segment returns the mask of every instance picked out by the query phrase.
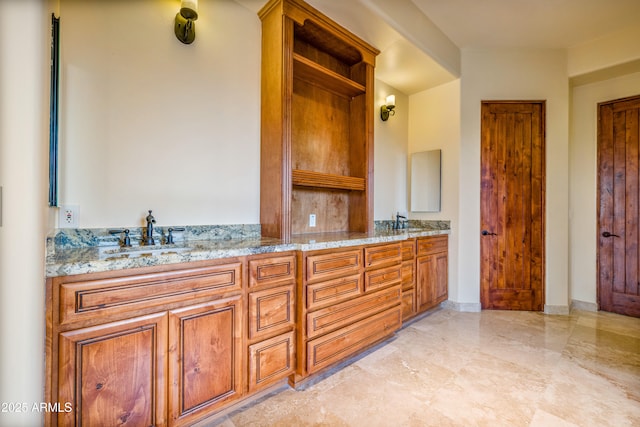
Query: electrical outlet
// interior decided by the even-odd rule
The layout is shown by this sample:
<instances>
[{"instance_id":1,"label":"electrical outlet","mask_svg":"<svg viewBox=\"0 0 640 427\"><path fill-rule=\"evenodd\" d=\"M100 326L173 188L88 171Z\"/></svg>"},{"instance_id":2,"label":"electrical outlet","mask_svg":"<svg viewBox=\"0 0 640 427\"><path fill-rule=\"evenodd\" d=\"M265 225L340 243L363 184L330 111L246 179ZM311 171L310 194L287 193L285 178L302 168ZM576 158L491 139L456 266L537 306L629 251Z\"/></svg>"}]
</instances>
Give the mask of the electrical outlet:
<instances>
[{"instance_id":1,"label":"electrical outlet","mask_svg":"<svg viewBox=\"0 0 640 427\"><path fill-rule=\"evenodd\" d=\"M310 214L309 217L309 227L316 227L316 214Z\"/></svg>"},{"instance_id":2,"label":"electrical outlet","mask_svg":"<svg viewBox=\"0 0 640 427\"><path fill-rule=\"evenodd\" d=\"M79 205L61 205L59 212L59 228L77 228L79 223Z\"/></svg>"}]
</instances>

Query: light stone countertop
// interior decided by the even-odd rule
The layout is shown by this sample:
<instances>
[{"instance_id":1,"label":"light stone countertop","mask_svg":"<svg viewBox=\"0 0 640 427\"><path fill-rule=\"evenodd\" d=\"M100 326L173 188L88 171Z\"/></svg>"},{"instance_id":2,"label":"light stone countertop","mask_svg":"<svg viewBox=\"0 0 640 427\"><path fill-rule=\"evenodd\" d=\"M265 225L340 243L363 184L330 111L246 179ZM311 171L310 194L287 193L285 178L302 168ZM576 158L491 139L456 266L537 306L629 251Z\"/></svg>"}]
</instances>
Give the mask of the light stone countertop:
<instances>
[{"instance_id":1,"label":"light stone countertop","mask_svg":"<svg viewBox=\"0 0 640 427\"><path fill-rule=\"evenodd\" d=\"M46 255L46 277L52 277L145 267L244 256L256 254L301 250L306 251L399 241L409 238L445 234L449 234L451 229L410 228L412 229L379 231L372 233L327 233L296 235L287 243L277 239L267 238L240 238L184 241L171 245L137 246L130 248L120 248L116 246L98 247L97 246L57 248Z\"/></svg>"}]
</instances>

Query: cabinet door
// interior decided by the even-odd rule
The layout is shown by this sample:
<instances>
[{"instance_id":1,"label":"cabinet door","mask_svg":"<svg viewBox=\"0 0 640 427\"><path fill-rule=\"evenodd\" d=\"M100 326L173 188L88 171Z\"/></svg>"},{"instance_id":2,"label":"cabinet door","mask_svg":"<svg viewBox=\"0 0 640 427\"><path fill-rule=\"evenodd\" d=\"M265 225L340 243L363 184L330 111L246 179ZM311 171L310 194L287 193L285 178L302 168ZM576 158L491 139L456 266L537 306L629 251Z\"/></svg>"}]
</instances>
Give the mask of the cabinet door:
<instances>
[{"instance_id":1,"label":"cabinet door","mask_svg":"<svg viewBox=\"0 0 640 427\"><path fill-rule=\"evenodd\" d=\"M417 310L420 312L429 309L446 300L448 293L447 273L448 267L447 261L448 257L446 252L441 252L430 255L417 258L417 278L416 282L417 298Z\"/></svg>"},{"instance_id":2,"label":"cabinet door","mask_svg":"<svg viewBox=\"0 0 640 427\"><path fill-rule=\"evenodd\" d=\"M169 421L171 425L188 425L198 418L241 396L242 392L242 368L241 334L242 328L241 295L230 298L169 311Z\"/></svg>"},{"instance_id":3,"label":"cabinet door","mask_svg":"<svg viewBox=\"0 0 640 427\"><path fill-rule=\"evenodd\" d=\"M284 378L288 375L294 373L295 363L295 339L294 330L254 344L248 347L249 369L249 391L253 392Z\"/></svg>"},{"instance_id":4,"label":"cabinet door","mask_svg":"<svg viewBox=\"0 0 640 427\"><path fill-rule=\"evenodd\" d=\"M167 339L167 312L63 333L59 334L59 359L58 402L71 403L73 411L58 413L58 425L65 426L79 425L94 426L166 426L166 387L165 362Z\"/></svg>"},{"instance_id":5,"label":"cabinet door","mask_svg":"<svg viewBox=\"0 0 640 427\"><path fill-rule=\"evenodd\" d=\"M436 273L434 291L434 299L435 304L439 304L442 302L447 300L448 296L448 254L444 252L435 255Z\"/></svg>"},{"instance_id":6,"label":"cabinet door","mask_svg":"<svg viewBox=\"0 0 640 427\"><path fill-rule=\"evenodd\" d=\"M435 259L432 255L417 258L416 268L417 272L416 284L417 300L417 311L421 312L430 308L434 305L434 287Z\"/></svg>"}]
</instances>

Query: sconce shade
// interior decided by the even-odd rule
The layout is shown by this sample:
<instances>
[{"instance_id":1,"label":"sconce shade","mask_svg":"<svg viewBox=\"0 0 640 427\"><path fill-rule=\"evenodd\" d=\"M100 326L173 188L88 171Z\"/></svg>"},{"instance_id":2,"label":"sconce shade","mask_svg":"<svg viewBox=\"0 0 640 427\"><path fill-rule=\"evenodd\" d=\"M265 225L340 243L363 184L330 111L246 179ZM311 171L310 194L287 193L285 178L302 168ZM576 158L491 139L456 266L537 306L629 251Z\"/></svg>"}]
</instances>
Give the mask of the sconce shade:
<instances>
[{"instance_id":1,"label":"sconce shade","mask_svg":"<svg viewBox=\"0 0 640 427\"><path fill-rule=\"evenodd\" d=\"M198 19L197 4L197 0L182 0L180 12L176 15L175 20L174 31L177 38L184 44L191 44L195 38L195 25L194 21Z\"/></svg>"},{"instance_id":2,"label":"sconce shade","mask_svg":"<svg viewBox=\"0 0 640 427\"><path fill-rule=\"evenodd\" d=\"M181 5L180 14L185 18L195 20L198 18L198 0L182 0Z\"/></svg>"},{"instance_id":3,"label":"sconce shade","mask_svg":"<svg viewBox=\"0 0 640 427\"><path fill-rule=\"evenodd\" d=\"M386 97L386 104L387 108L389 108L393 109L395 106L395 95L390 95Z\"/></svg>"},{"instance_id":4,"label":"sconce shade","mask_svg":"<svg viewBox=\"0 0 640 427\"><path fill-rule=\"evenodd\" d=\"M395 115L395 95L388 95L385 100L385 104L381 106L380 112L381 118L382 121L386 121L388 120L390 115Z\"/></svg>"}]
</instances>

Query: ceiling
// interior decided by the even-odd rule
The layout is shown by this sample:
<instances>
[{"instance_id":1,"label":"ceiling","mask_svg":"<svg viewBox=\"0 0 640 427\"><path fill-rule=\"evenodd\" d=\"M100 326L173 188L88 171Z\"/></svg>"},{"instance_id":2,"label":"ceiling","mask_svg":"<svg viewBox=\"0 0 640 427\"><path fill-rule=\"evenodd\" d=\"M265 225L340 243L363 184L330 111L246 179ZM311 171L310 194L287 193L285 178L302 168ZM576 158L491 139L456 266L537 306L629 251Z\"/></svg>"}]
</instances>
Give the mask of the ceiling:
<instances>
[{"instance_id":1,"label":"ceiling","mask_svg":"<svg viewBox=\"0 0 640 427\"><path fill-rule=\"evenodd\" d=\"M640 0L396 0L305 0L311 5L382 51L376 62L376 78L408 95L428 89L453 80L458 77L423 47L411 33L411 25L405 26L398 17L402 18L402 8L407 9L403 19L416 28L427 24L458 48L569 48L589 42L628 27L640 25ZM234 0L257 13L267 0ZM384 13L383 8L393 5L396 13Z\"/></svg>"}]
</instances>

